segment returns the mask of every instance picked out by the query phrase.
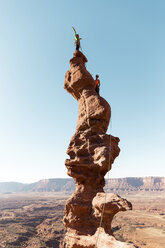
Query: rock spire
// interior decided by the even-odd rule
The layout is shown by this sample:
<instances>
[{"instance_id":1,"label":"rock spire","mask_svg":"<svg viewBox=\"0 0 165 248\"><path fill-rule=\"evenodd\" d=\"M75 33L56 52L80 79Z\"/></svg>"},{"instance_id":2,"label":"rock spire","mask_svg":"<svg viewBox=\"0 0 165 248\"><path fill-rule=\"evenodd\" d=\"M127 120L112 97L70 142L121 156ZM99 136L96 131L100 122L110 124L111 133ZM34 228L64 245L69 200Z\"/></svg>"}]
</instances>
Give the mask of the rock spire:
<instances>
[{"instance_id":1,"label":"rock spire","mask_svg":"<svg viewBox=\"0 0 165 248\"><path fill-rule=\"evenodd\" d=\"M71 140L67 152L70 158L65 161L69 176L73 177L76 185L76 189L71 198L67 200L64 215L63 222L67 230L67 232L60 246L62 248L105 248L110 247L114 248L121 247L125 248L128 247L132 248L136 246L125 243L116 240L112 233L111 224L112 219L115 214L120 211L124 211L132 209L131 203L115 194L106 193L105 195L103 188L105 184L104 176L110 169L115 159L119 154L120 150L118 146L119 138L106 134L110 120L111 114L111 108L107 101L96 93L95 88L95 82L93 78L86 68L85 63L87 62L87 58L79 51L75 51L73 57L70 61L70 69L66 72L65 77L64 88L79 102L79 113L77 123L76 131ZM100 224L101 218L102 220L101 227ZM102 214L103 209L104 211L103 217Z\"/></svg>"}]
</instances>

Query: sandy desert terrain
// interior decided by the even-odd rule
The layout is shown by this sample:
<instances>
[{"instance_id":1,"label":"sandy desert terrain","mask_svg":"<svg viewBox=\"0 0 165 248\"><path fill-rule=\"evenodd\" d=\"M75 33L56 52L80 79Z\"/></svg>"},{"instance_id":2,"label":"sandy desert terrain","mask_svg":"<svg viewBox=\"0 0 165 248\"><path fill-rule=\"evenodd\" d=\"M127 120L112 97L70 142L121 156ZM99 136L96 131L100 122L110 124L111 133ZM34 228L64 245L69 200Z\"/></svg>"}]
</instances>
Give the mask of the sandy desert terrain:
<instances>
[{"instance_id":1,"label":"sandy desert terrain","mask_svg":"<svg viewBox=\"0 0 165 248\"><path fill-rule=\"evenodd\" d=\"M65 202L69 195L62 193L28 193L24 194L20 193L21 194L6 194L0 195L0 248L16 248L21 247L36 248L59 247L59 243L65 232L62 222L63 213ZM165 191L151 192L142 192L119 193L121 196L126 198L131 201L133 205L133 211L123 212L117 214L113 221L113 230L116 238L122 241L132 242L141 248L161 248L165 247Z\"/></svg>"},{"instance_id":2,"label":"sandy desert terrain","mask_svg":"<svg viewBox=\"0 0 165 248\"><path fill-rule=\"evenodd\" d=\"M132 242L141 248L147 247L148 248L165 248L165 192L131 192L133 193L121 194L121 195L132 202L133 207L133 211L122 212L117 214L114 219L113 224L114 230L114 234L116 237L118 239L129 242Z\"/></svg>"}]
</instances>

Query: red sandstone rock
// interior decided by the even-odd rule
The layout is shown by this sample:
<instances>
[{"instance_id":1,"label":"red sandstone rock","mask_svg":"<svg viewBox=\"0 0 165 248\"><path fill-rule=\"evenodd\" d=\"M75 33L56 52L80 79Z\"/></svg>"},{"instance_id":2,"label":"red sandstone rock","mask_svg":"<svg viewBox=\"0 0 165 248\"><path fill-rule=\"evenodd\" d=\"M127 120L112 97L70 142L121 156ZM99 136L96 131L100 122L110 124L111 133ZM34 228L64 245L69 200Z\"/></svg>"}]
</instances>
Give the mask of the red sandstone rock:
<instances>
[{"instance_id":1,"label":"red sandstone rock","mask_svg":"<svg viewBox=\"0 0 165 248\"><path fill-rule=\"evenodd\" d=\"M104 176L110 169L115 159L119 154L120 150L118 146L119 138L106 134L111 115L111 111L110 106L105 99L99 96L95 90L95 82L92 76L86 69L85 64L87 60L85 56L79 51L76 51L73 57L70 61L70 70L66 72L65 78L64 87L79 103L79 116L78 116L76 132L71 139L67 152L70 158L65 161L65 164L68 170L68 175L74 178L76 186L76 190L70 199L66 203L65 211L63 220L64 224L67 229L67 232L63 241L61 244L61 248L90 248L99 247L97 248L118 247L134 247L134 246L117 241L112 235L111 224L112 219L115 214L120 211L125 211L132 208L131 203L114 194L106 194L102 191L105 184ZM101 227L99 227L103 208L104 210Z\"/></svg>"}]
</instances>

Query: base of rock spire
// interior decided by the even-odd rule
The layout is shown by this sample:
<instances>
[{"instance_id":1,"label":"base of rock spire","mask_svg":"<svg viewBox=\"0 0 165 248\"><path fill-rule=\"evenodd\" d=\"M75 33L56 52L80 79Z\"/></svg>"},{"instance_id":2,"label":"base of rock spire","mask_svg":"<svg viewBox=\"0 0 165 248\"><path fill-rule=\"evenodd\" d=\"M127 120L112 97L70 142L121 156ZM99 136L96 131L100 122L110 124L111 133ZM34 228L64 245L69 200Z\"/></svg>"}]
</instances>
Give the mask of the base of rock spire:
<instances>
[{"instance_id":1,"label":"base of rock spire","mask_svg":"<svg viewBox=\"0 0 165 248\"><path fill-rule=\"evenodd\" d=\"M86 235L79 236L75 234L77 233L67 233L64 239L61 244L60 248L137 248L132 244L124 243L116 240L114 236L113 235L109 235L105 233L103 228L98 228L97 232L92 236L84 236ZM99 234L99 239L98 237Z\"/></svg>"}]
</instances>

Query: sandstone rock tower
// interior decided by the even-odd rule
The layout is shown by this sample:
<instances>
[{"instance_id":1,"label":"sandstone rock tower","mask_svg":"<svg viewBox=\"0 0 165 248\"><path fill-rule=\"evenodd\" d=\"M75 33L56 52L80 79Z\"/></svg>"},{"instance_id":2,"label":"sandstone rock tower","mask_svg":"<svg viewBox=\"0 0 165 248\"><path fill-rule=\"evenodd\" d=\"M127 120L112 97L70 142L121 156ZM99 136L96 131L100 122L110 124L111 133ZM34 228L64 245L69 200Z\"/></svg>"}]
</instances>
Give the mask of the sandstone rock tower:
<instances>
[{"instance_id":1,"label":"sandstone rock tower","mask_svg":"<svg viewBox=\"0 0 165 248\"><path fill-rule=\"evenodd\" d=\"M132 208L131 203L115 194L105 194L103 188L105 184L104 176L110 169L115 159L119 154L120 150L118 146L119 138L114 137L106 134L111 115L111 111L110 106L105 99L101 97L96 93L94 80L90 73L86 70L85 64L87 61L86 57L79 51L75 51L73 57L70 61L70 70L66 72L65 78L64 87L79 103L79 116L78 116L76 132L71 139L67 152L70 158L65 161L65 164L68 170L68 175L74 178L76 186L75 192L66 204L63 222L67 230L65 237L61 244L61 248L106 248L110 247L114 248L121 247L134 247L133 245L127 244L116 240L112 234L111 223L113 216L120 211L125 211ZM104 209L104 215L101 214Z\"/></svg>"}]
</instances>

